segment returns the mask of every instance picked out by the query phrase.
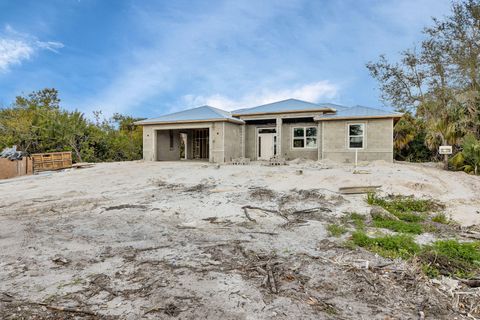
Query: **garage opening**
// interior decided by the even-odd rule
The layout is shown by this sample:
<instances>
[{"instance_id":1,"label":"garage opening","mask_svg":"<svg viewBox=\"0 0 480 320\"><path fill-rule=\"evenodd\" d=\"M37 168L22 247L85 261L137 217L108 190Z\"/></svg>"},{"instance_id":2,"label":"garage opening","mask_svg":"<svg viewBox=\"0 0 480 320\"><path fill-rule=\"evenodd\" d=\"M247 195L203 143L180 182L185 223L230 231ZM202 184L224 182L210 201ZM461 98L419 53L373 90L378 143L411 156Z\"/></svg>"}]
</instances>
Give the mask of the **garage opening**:
<instances>
[{"instance_id":1,"label":"garage opening","mask_svg":"<svg viewBox=\"0 0 480 320\"><path fill-rule=\"evenodd\" d=\"M160 161L193 160L198 160L209 161L209 128L197 128L195 129L181 129L161 130L157 130L157 155L156 159Z\"/></svg>"}]
</instances>

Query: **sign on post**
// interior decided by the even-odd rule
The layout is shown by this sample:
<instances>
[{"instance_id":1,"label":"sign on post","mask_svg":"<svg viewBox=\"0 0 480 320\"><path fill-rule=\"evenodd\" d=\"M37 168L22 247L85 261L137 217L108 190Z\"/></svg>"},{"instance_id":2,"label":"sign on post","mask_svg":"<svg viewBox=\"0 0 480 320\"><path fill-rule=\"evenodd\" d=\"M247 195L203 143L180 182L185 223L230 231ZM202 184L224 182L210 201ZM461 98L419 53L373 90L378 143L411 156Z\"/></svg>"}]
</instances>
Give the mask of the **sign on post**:
<instances>
[{"instance_id":1,"label":"sign on post","mask_svg":"<svg viewBox=\"0 0 480 320\"><path fill-rule=\"evenodd\" d=\"M439 154L446 155L452 154L452 146L440 146L439 149Z\"/></svg>"}]
</instances>

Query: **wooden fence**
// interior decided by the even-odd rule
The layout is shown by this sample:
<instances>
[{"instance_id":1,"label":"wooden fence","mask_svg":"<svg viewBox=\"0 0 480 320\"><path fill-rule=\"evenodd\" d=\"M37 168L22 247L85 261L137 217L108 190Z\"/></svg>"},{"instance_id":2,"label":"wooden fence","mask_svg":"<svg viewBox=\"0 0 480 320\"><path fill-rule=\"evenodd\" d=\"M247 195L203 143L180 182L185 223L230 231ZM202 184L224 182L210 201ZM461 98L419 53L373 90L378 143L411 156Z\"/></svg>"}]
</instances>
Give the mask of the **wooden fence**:
<instances>
[{"instance_id":1,"label":"wooden fence","mask_svg":"<svg viewBox=\"0 0 480 320\"><path fill-rule=\"evenodd\" d=\"M0 158L0 179L5 179L20 176L32 174L33 171L32 160L30 157L25 157L21 160L11 160L4 158Z\"/></svg>"}]
</instances>

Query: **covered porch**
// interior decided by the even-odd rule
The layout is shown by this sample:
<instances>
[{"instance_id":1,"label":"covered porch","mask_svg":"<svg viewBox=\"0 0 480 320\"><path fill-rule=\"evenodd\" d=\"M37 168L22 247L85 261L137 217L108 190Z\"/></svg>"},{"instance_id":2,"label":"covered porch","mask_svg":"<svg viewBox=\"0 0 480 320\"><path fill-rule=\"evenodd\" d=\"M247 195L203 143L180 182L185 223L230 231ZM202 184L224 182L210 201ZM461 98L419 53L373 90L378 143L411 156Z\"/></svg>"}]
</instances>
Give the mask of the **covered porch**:
<instances>
[{"instance_id":1,"label":"covered porch","mask_svg":"<svg viewBox=\"0 0 480 320\"><path fill-rule=\"evenodd\" d=\"M210 126L205 127L191 128L176 128L155 130L155 160L160 161L194 160L205 161L209 161L211 158L211 153L210 149L211 145L210 136Z\"/></svg>"}]
</instances>

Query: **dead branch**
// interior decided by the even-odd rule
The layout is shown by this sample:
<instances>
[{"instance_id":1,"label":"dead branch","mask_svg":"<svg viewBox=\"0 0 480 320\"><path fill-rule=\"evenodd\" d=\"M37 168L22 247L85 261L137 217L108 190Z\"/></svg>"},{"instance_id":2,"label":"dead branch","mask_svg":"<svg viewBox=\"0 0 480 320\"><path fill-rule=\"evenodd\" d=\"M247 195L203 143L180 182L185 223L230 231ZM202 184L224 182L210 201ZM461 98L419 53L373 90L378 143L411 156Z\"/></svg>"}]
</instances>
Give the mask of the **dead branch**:
<instances>
[{"instance_id":1,"label":"dead branch","mask_svg":"<svg viewBox=\"0 0 480 320\"><path fill-rule=\"evenodd\" d=\"M48 309L65 312L73 313L77 313L95 316L97 315L97 313L92 311L75 308L63 307L61 306L49 305L45 303L35 302L31 302L31 304L34 304L46 307Z\"/></svg>"}]
</instances>

